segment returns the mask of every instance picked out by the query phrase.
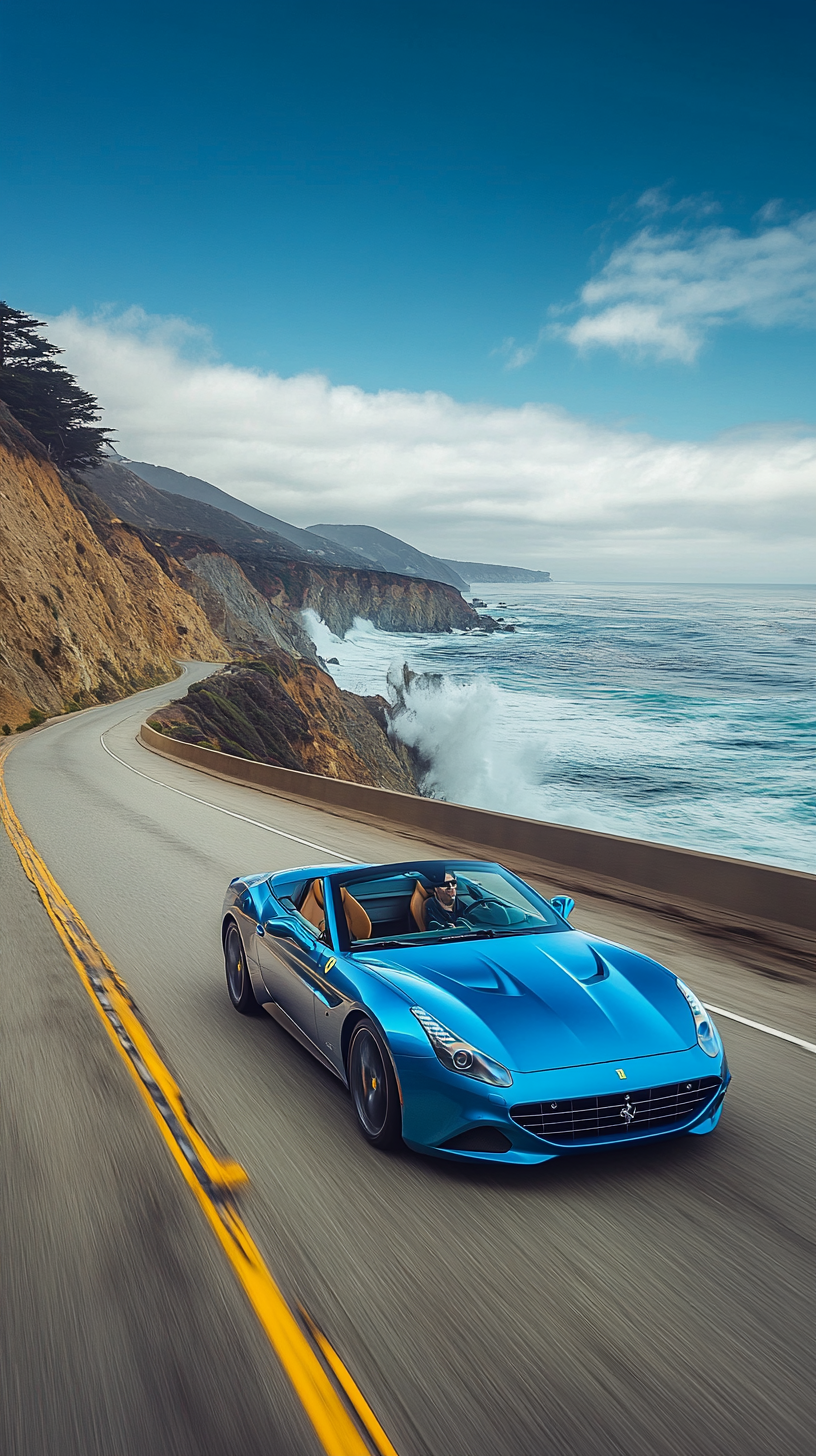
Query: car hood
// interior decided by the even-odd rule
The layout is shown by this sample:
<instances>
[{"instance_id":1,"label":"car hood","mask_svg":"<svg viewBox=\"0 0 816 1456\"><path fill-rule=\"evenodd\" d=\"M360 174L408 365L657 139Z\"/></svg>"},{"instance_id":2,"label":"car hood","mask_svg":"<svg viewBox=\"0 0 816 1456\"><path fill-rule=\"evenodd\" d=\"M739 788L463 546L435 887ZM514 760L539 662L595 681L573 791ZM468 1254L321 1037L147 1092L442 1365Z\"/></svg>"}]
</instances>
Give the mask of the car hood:
<instances>
[{"instance_id":1,"label":"car hood","mask_svg":"<svg viewBox=\"0 0 816 1456\"><path fill-rule=\"evenodd\" d=\"M693 1016L672 975L657 963L628 949L571 930L547 935L500 937L486 941L419 945L378 952L370 966L464 1039L513 1070L527 1072L681 1051L695 1044Z\"/></svg>"}]
</instances>

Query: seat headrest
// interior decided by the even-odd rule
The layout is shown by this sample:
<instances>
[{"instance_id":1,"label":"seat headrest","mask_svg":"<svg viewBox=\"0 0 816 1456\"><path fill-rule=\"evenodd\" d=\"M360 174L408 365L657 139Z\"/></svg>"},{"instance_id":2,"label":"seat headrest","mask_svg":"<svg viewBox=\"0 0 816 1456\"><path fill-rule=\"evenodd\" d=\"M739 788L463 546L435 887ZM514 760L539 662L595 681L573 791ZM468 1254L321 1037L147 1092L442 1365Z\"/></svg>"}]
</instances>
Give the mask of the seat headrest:
<instances>
[{"instance_id":1,"label":"seat headrest","mask_svg":"<svg viewBox=\"0 0 816 1456\"><path fill-rule=\"evenodd\" d=\"M417 880L410 900L410 912L419 931L425 931L426 927L425 918L425 903L430 896L430 890Z\"/></svg>"},{"instance_id":2,"label":"seat headrest","mask_svg":"<svg viewBox=\"0 0 816 1456\"><path fill-rule=\"evenodd\" d=\"M341 898L348 928L351 938L357 940L364 940L371 938L372 926L370 918L362 905L350 895L346 888L341 887Z\"/></svg>"},{"instance_id":3,"label":"seat headrest","mask_svg":"<svg viewBox=\"0 0 816 1456\"><path fill-rule=\"evenodd\" d=\"M325 913L323 903L322 887L320 881L316 880L311 883L300 907L300 914L322 934L325 930Z\"/></svg>"}]
</instances>

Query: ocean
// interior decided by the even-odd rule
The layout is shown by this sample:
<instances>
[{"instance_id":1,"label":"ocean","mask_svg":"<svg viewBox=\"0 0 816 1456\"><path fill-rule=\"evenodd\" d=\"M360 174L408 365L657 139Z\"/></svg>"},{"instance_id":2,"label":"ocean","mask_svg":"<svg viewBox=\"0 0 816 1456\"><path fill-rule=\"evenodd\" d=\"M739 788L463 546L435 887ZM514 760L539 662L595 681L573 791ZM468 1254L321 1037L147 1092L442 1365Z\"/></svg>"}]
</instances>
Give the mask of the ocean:
<instances>
[{"instance_id":1,"label":"ocean","mask_svg":"<svg viewBox=\"0 0 816 1456\"><path fill-rule=\"evenodd\" d=\"M490 614L516 624L515 633L389 634L361 621L340 641L310 612L305 619L311 634L340 688L395 698L390 683L406 663L415 673L440 675L411 685L395 725L399 736L416 747L429 765L423 790L439 798L549 821L805 870L816 871L816 793L814 789L814 589L809 587L741 586L592 585L555 582L533 586L472 584Z\"/></svg>"}]
</instances>

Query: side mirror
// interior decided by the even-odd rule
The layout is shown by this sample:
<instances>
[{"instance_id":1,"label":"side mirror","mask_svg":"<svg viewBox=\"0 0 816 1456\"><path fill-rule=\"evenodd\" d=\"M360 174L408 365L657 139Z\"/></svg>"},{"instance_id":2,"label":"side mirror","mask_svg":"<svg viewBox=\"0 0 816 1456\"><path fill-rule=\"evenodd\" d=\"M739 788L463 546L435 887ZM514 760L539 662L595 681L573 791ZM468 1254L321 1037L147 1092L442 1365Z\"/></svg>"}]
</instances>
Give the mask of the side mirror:
<instances>
[{"instance_id":1,"label":"side mirror","mask_svg":"<svg viewBox=\"0 0 816 1456\"><path fill-rule=\"evenodd\" d=\"M550 902L554 909L567 921L574 907L575 903L574 898L563 895L558 895L551 898Z\"/></svg>"},{"instance_id":2,"label":"side mirror","mask_svg":"<svg viewBox=\"0 0 816 1456\"><path fill-rule=\"evenodd\" d=\"M269 920L265 924L265 932L274 937L293 941L303 950L309 952L313 951L317 943L317 936L310 935L307 929L292 917L284 916Z\"/></svg>"}]
</instances>

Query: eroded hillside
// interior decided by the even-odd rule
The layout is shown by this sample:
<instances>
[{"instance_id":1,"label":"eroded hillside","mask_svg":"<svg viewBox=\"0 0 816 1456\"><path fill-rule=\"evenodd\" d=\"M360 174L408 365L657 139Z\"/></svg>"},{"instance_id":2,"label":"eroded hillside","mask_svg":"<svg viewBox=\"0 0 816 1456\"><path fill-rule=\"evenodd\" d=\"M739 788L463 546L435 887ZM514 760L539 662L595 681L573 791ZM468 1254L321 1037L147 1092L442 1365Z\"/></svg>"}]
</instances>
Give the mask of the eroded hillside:
<instances>
[{"instance_id":1,"label":"eroded hillside","mask_svg":"<svg viewBox=\"0 0 816 1456\"><path fill-rule=\"evenodd\" d=\"M365 698L340 690L329 675L315 664L295 659L280 650L267 653L263 659L234 664L191 688L187 695L151 717L149 725L184 741L287 768L416 794L417 786L408 750L388 737L387 703L382 698Z\"/></svg>"},{"instance_id":2,"label":"eroded hillside","mask_svg":"<svg viewBox=\"0 0 816 1456\"><path fill-rule=\"evenodd\" d=\"M185 571L136 529L112 518L96 498L91 520L67 493L72 487L49 462L43 449L0 402L0 724L13 730L34 717L111 700L155 682L170 680L178 674L174 659L222 660L229 655L196 601L174 578Z\"/></svg>"}]
</instances>

